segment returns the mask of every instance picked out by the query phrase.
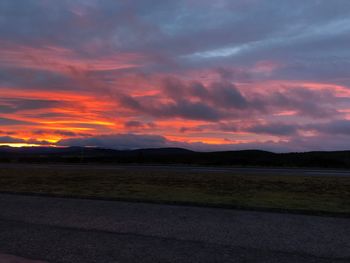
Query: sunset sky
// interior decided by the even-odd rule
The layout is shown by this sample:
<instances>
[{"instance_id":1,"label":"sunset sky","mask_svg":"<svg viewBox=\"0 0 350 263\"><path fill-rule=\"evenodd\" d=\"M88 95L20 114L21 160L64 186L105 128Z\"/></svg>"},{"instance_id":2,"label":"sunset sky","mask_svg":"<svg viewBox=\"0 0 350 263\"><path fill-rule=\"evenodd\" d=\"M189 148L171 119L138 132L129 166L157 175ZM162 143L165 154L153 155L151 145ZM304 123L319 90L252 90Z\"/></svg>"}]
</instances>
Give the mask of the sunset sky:
<instances>
[{"instance_id":1,"label":"sunset sky","mask_svg":"<svg viewBox=\"0 0 350 263\"><path fill-rule=\"evenodd\" d=\"M182 147L199 150L261 149L275 151L342 150L350 148L350 0L267 0L130 0L126 1L102 0L0 0L0 145L94 146L119 149L158 147Z\"/></svg>"}]
</instances>

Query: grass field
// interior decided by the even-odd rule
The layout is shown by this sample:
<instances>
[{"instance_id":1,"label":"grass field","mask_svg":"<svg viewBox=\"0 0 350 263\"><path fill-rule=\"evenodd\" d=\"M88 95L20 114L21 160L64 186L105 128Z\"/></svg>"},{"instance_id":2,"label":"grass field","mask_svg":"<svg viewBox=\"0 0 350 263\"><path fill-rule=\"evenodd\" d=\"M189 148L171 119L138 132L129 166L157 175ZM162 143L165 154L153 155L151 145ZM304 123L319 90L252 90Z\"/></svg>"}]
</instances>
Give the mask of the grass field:
<instances>
[{"instance_id":1,"label":"grass field","mask_svg":"<svg viewBox=\"0 0 350 263\"><path fill-rule=\"evenodd\" d=\"M55 166L44 166L13 165L0 168L0 192L25 192L75 196L80 197L92 197L126 199L141 201L172 202L186 202L204 205L223 205L245 207L288 209L299 210L333 212L338 213L350 213L350 177L312 177L293 175L287 176L267 175L235 174L231 172L202 172L188 171L147 169L137 168L125 168L115 169L106 167L90 166L85 167Z\"/></svg>"}]
</instances>

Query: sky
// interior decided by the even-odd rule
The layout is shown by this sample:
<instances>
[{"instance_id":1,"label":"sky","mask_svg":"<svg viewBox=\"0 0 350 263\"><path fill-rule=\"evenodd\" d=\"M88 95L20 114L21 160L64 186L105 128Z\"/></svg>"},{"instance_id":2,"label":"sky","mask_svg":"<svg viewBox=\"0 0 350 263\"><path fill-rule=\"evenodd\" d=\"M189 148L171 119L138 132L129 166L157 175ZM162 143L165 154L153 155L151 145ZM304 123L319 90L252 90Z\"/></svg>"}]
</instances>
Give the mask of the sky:
<instances>
[{"instance_id":1,"label":"sky","mask_svg":"<svg viewBox=\"0 0 350 263\"><path fill-rule=\"evenodd\" d=\"M0 145L23 146L37 145L46 146L93 146L118 149L165 147L182 147L199 151L257 149L279 152L325 150L350 150L350 0L271 0L267 1L257 0L131 0L125 1L101 0L1 0L0 5Z\"/></svg>"}]
</instances>

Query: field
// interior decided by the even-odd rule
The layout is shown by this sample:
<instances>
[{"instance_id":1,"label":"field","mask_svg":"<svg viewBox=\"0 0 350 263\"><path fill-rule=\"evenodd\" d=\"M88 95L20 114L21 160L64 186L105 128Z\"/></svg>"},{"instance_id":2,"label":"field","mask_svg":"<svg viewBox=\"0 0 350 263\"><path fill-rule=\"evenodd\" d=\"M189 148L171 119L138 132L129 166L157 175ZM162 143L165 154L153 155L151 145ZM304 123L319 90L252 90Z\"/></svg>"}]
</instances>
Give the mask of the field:
<instances>
[{"instance_id":1,"label":"field","mask_svg":"<svg viewBox=\"0 0 350 263\"><path fill-rule=\"evenodd\" d=\"M21 165L5 165L0 167L0 192L33 193L49 194L80 197L109 198L123 200L186 203L215 206L253 208L298 210L339 213L350 213L350 176L339 177L323 176L301 176L297 174L293 175L239 174L232 172L198 171L191 169L165 169L134 167L87 166Z\"/></svg>"}]
</instances>

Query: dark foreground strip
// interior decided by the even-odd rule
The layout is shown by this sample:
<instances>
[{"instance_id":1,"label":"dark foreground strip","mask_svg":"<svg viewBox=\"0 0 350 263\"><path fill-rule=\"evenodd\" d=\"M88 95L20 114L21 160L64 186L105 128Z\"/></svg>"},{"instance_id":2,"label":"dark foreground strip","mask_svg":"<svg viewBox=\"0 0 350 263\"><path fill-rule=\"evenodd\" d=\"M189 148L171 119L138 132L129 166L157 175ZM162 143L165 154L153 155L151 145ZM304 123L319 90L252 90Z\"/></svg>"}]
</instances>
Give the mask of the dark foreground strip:
<instances>
[{"instance_id":1,"label":"dark foreground strip","mask_svg":"<svg viewBox=\"0 0 350 263\"><path fill-rule=\"evenodd\" d=\"M6 254L1 254L0 252L0 263L47 263L49 262L34 260L28 259L15 256Z\"/></svg>"},{"instance_id":2,"label":"dark foreground strip","mask_svg":"<svg viewBox=\"0 0 350 263\"><path fill-rule=\"evenodd\" d=\"M294 251L293 252L236 246L231 246L199 241L129 233L122 233L109 231L31 223L19 221L2 219L0 217L0 230L4 235L0 242L0 250L4 250L9 253L15 253L21 256L28 257L42 258L51 262L115 262L115 259L124 259L118 262L140 262L139 260L135 261L134 255L140 253L137 257L138 259L143 258L144 262L162 262L157 260L167 258L166 262L180 262L176 259L182 252L184 258L184 262L201 262L206 256L211 256L214 261L209 260L204 262L256 262L257 257L262 262L280 262L336 263L337 262L342 263L349 262L347 258L335 258L321 257L310 254L302 253ZM190 248L194 249L194 253L187 254L184 250ZM41 261L25 261L22 263L46 263ZM166 255L160 255L162 250ZM185 260L188 257L192 258L189 261ZM274 261L270 261L269 258L274 258Z\"/></svg>"},{"instance_id":3,"label":"dark foreground strip","mask_svg":"<svg viewBox=\"0 0 350 263\"><path fill-rule=\"evenodd\" d=\"M122 202L145 203L165 205L189 206L202 207L214 208L225 209L232 209L245 211L268 212L272 213L291 214L296 214L314 216L332 217L345 218L350 218L350 213L331 212L323 211L312 210L294 209L274 208L262 207L255 207L235 205L223 204L201 203L194 202L174 201L163 201L147 199L120 198L86 196L68 195L64 194L42 193L25 192L5 191L0 191L0 194L20 195L25 196L52 197L50 198L66 198L86 200L118 201Z\"/></svg>"}]
</instances>

